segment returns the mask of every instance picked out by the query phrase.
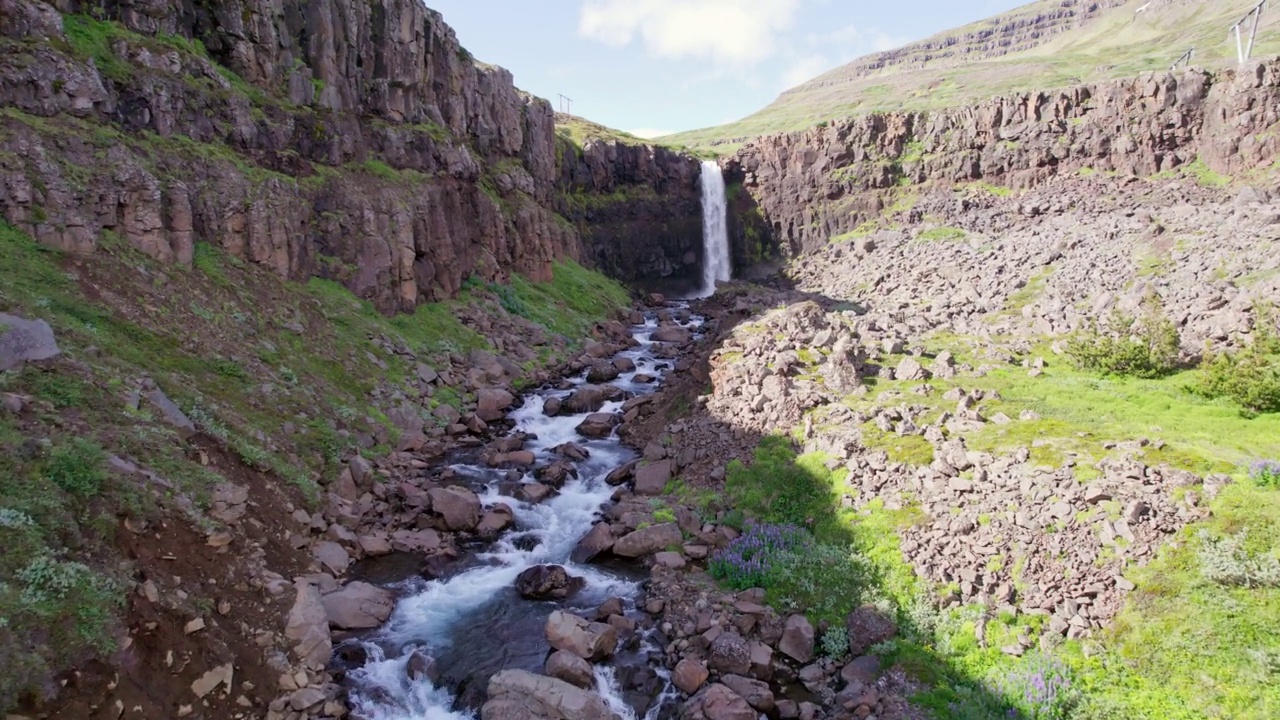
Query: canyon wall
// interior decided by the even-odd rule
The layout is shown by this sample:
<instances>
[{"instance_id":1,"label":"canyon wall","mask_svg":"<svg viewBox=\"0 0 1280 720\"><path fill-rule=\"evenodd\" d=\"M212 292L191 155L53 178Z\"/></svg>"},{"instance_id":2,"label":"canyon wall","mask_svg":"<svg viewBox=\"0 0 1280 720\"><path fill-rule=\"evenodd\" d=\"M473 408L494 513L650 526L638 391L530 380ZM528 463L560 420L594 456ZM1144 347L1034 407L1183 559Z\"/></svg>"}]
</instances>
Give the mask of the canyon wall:
<instances>
[{"instance_id":1,"label":"canyon wall","mask_svg":"<svg viewBox=\"0 0 1280 720\"><path fill-rule=\"evenodd\" d=\"M0 190L0 216L52 247L85 254L114 239L163 260L190 264L201 240L295 280L316 276L336 279L386 312L453 295L468 277L503 282L512 272L547 281L556 258L582 259L634 277L684 264L687 225L673 225L670 257L637 242L646 236L627 226L627 216L568 220L557 212L566 196L609 194L620 184L664 183L647 213L680 219L698 190L687 174L698 162L657 148L584 151L571 162L557 142L550 104L517 90L508 71L474 61L439 15L416 0L256 0L160 2L155 0L0 0Z\"/></svg>"},{"instance_id":2,"label":"canyon wall","mask_svg":"<svg viewBox=\"0 0 1280 720\"><path fill-rule=\"evenodd\" d=\"M1280 146L1275 126L1280 117L1280 60L1268 59L1215 75L1194 68L1049 92L1023 93L996 98L978 105L939 112L871 114L842 120L804 131L757 138L724 162L728 178L741 178L744 208L765 221L747 219L746 226L762 227L768 236L764 243L787 255L823 247L830 239L852 231L912 197L922 186L981 182L1009 188L1027 188L1064 174L1101 172L1141 177L1184 170L1200 175L1246 177L1270 166ZM742 255L762 241L739 230L732 239Z\"/></svg>"}]
</instances>

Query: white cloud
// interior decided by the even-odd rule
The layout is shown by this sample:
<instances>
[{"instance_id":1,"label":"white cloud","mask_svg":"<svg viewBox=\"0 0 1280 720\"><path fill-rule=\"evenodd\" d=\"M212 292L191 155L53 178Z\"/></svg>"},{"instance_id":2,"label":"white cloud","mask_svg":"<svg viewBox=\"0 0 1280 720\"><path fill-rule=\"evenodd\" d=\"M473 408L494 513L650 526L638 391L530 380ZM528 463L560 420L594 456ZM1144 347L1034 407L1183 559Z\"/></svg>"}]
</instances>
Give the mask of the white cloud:
<instances>
[{"instance_id":1,"label":"white cloud","mask_svg":"<svg viewBox=\"0 0 1280 720\"><path fill-rule=\"evenodd\" d=\"M650 139L673 134L673 131L649 128L639 128L626 131L630 134L643 139Z\"/></svg>"},{"instance_id":2,"label":"white cloud","mask_svg":"<svg viewBox=\"0 0 1280 720\"><path fill-rule=\"evenodd\" d=\"M823 73L833 67L829 60L824 56L815 54L797 58L793 60L783 76L782 80L784 88L792 88Z\"/></svg>"},{"instance_id":3,"label":"white cloud","mask_svg":"<svg viewBox=\"0 0 1280 720\"><path fill-rule=\"evenodd\" d=\"M776 54L779 36L791 28L800 0L585 0L580 13L578 31L581 36L614 46L625 46L638 39L649 53L665 59L698 58L726 65L752 65Z\"/></svg>"}]
</instances>

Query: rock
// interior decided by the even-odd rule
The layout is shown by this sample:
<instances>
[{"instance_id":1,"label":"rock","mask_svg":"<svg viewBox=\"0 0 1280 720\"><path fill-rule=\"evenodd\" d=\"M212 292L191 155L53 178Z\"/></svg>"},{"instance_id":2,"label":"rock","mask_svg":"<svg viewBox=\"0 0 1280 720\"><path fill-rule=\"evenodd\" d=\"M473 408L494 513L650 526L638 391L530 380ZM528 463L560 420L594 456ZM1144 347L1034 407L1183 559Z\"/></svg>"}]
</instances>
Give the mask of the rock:
<instances>
[{"instance_id":1,"label":"rock","mask_svg":"<svg viewBox=\"0 0 1280 720\"><path fill-rule=\"evenodd\" d=\"M227 693L233 689L234 663L228 663L206 672L199 678L191 683L191 689L197 698L203 698L220 685L224 685Z\"/></svg>"},{"instance_id":2,"label":"rock","mask_svg":"<svg viewBox=\"0 0 1280 720\"><path fill-rule=\"evenodd\" d=\"M455 531L470 531L475 529L479 523L482 504L474 492L466 488L455 486L432 488L428 493L430 498L432 511L442 517L448 529Z\"/></svg>"},{"instance_id":3,"label":"rock","mask_svg":"<svg viewBox=\"0 0 1280 720\"><path fill-rule=\"evenodd\" d=\"M684 568L687 564L683 556L680 552L668 551L659 552L654 555L654 564L673 569L677 569Z\"/></svg>"},{"instance_id":4,"label":"rock","mask_svg":"<svg viewBox=\"0 0 1280 720\"><path fill-rule=\"evenodd\" d=\"M673 475L672 460L663 460L638 467L636 468L634 486L636 494L647 496L657 496L663 494L667 484Z\"/></svg>"},{"instance_id":5,"label":"rock","mask_svg":"<svg viewBox=\"0 0 1280 720\"><path fill-rule=\"evenodd\" d=\"M425 679L434 684L439 681L440 672L437 660L433 657L425 654L421 650L416 650L411 654L406 666L406 673L410 681L418 681Z\"/></svg>"},{"instance_id":6,"label":"rock","mask_svg":"<svg viewBox=\"0 0 1280 720\"><path fill-rule=\"evenodd\" d=\"M180 437L187 439L196 434L196 426L181 410L178 406L169 399L158 387L144 393L144 397L159 411L164 422L177 430Z\"/></svg>"},{"instance_id":7,"label":"rock","mask_svg":"<svg viewBox=\"0 0 1280 720\"><path fill-rule=\"evenodd\" d=\"M515 397L505 389L499 388L482 388L476 392L477 406L476 415L485 422L492 422L504 418L507 410L515 402Z\"/></svg>"},{"instance_id":8,"label":"rock","mask_svg":"<svg viewBox=\"0 0 1280 720\"><path fill-rule=\"evenodd\" d=\"M708 686L685 704L681 711L681 718L703 718L707 720L759 720L759 713L753 709L744 698L725 685L716 683Z\"/></svg>"},{"instance_id":9,"label":"rock","mask_svg":"<svg viewBox=\"0 0 1280 720\"><path fill-rule=\"evenodd\" d=\"M872 686L879 677L881 667L878 657L871 655L865 655L856 658L844 666L841 671L841 677L844 682L851 685L858 684L865 686Z\"/></svg>"},{"instance_id":10,"label":"rock","mask_svg":"<svg viewBox=\"0 0 1280 720\"><path fill-rule=\"evenodd\" d=\"M0 312L0 372L18 369L26 363L53 359L61 354L51 327L44 320L29 320Z\"/></svg>"},{"instance_id":11,"label":"rock","mask_svg":"<svg viewBox=\"0 0 1280 720\"><path fill-rule=\"evenodd\" d=\"M293 643L293 649L302 662L311 668L325 668L331 659L332 647L328 616L318 589L310 584L300 582L296 584L296 599L287 617L285 637Z\"/></svg>"},{"instance_id":12,"label":"rock","mask_svg":"<svg viewBox=\"0 0 1280 720\"><path fill-rule=\"evenodd\" d=\"M356 487L363 491L371 491L374 479L372 466L368 460L359 455L355 455L348 461L348 469L350 472L351 478Z\"/></svg>"},{"instance_id":13,"label":"rock","mask_svg":"<svg viewBox=\"0 0 1280 720\"><path fill-rule=\"evenodd\" d=\"M624 393L621 389L611 385L583 385L562 401L562 409L572 414L591 413L599 411L606 402L621 399Z\"/></svg>"},{"instance_id":14,"label":"rock","mask_svg":"<svg viewBox=\"0 0 1280 720\"><path fill-rule=\"evenodd\" d=\"M354 630L378 627L387 620L394 608L394 595L389 591L364 582L357 581L348 584L338 591L324 595L321 600L330 625L341 629Z\"/></svg>"},{"instance_id":15,"label":"rock","mask_svg":"<svg viewBox=\"0 0 1280 720\"><path fill-rule=\"evenodd\" d=\"M751 669L751 650L747 642L743 637L732 631L726 631L720 633L712 642L708 651L708 664L711 669L724 674L748 675Z\"/></svg>"},{"instance_id":16,"label":"rock","mask_svg":"<svg viewBox=\"0 0 1280 720\"><path fill-rule=\"evenodd\" d=\"M894 376L896 380L917 381L927 379L927 372L918 360L913 357L907 357L902 360L896 368Z\"/></svg>"},{"instance_id":17,"label":"rock","mask_svg":"<svg viewBox=\"0 0 1280 720\"><path fill-rule=\"evenodd\" d=\"M618 539L613 546L614 554L624 557L640 557L652 554L673 546L678 546L682 541L683 537L676 523L663 523L634 531Z\"/></svg>"},{"instance_id":18,"label":"rock","mask_svg":"<svg viewBox=\"0 0 1280 720\"><path fill-rule=\"evenodd\" d=\"M621 374L619 370L612 362L601 360L593 363L588 369L586 377L587 382L592 383L606 383L615 379Z\"/></svg>"},{"instance_id":19,"label":"rock","mask_svg":"<svg viewBox=\"0 0 1280 720\"><path fill-rule=\"evenodd\" d=\"M810 662L814 657L815 633L813 626L803 615L796 614L787 618L784 628L782 637L778 645L779 651L802 664Z\"/></svg>"},{"instance_id":20,"label":"rock","mask_svg":"<svg viewBox=\"0 0 1280 720\"><path fill-rule=\"evenodd\" d=\"M597 694L572 685L560 679L538 675L522 670L504 670L491 677L488 686L488 701L481 707L481 720L607 720L614 716L604 699Z\"/></svg>"},{"instance_id":21,"label":"rock","mask_svg":"<svg viewBox=\"0 0 1280 720\"><path fill-rule=\"evenodd\" d=\"M709 677L709 669L700 661L686 657L679 661L672 672L671 681L678 689L688 695L693 695L703 686Z\"/></svg>"},{"instance_id":22,"label":"rock","mask_svg":"<svg viewBox=\"0 0 1280 720\"><path fill-rule=\"evenodd\" d=\"M569 652L557 650L548 657L545 668L546 675L556 678L585 689L593 689L596 683L594 673L590 664L585 660Z\"/></svg>"},{"instance_id":23,"label":"rock","mask_svg":"<svg viewBox=\"0 0 1280 720\"><path fill-rule=\"evenodd\" d=\"M619 420L617 415L606 413L591 413L577 426L576 430L581 436L592 438L605 438L611 435Z\"/></svg>"},{"instance_id":24,"label":"rock","mask_svg":"<svg viewBox=\"0 0 1280 720\"><path fill-rule=\"evenodd\" d=\"M318 687L310 686L295 691L290 697L289 704L292 709L298 712L303 712L321 705L326 700L324 690Z\"/></svg>"},{"instance_id":25,"label":"rock","mask_svg":"<svg viewBox=\"0 0 1280 720\"><path fill-rule=\"evenodd\" d=\"M692 332L686 328L672 325L660 327L652 333L651 340L655 342L682 345L688 343L692 338Z\"/></svg>"},{"instance_id":26,"label":"rock","mask_svg":"<svg viewBox=\"0 0 1280 720\"><path fill-rule=\"evenodd\" d=\"M737 675L730 674L722 677L721 682L747 701L752 708L764 713L771 713L775 707L775 698L767 683Z\"/></svg>"},{"instance_id":27,"label":"rock","mask_svg":"<svg viewBox=\"0 0 1280 720\"><path fill-rule=\"evenodd\" d=\"M476 533L484 538L495 538L502 532L514 525L514 511L504 503L498 503L489 511L485 512L476 528Z\"/></svg>"},{"instance_id":28,"label":"rock","mask_svg":"<svg viewBox=\"0 0 1280 720\"><path fill-rule=\"evenodd\" d=\"M537 565L522 571L515 580L515 588L523 598L540 600L551 599L564 599L573 595L585 586L585 580L580 577L571 576L561 565Z\"/></svg>"},{"instance_id":29,"label":"rock","mask_svg":"<svg viewBox=\"0 0 1280 720\"><path fill-rule=\"evenodd\" d=\"M848 633L850 653L855 656L864 655L873 646L893 638L896 634L897 630L895 623L873 606L868 605L855 610L847 617L846 624Z\"/></svg>"},{"instance_id":30,"label":"rock","mask_svg":"<svg viewBox=\"0 0 1280 720\"><path fill-rule=\"evenodd\" d=\"M313 555L320 564L335 575L341 575L351 563L351 557L342 546L329 540L317 543L313 551Z\"/></svg>"},{"instance_id":31,"label":"rock","mask_svg":"<svg viewBox=\"0 0 1280 720\"><path fill-rule=\"evenodd\" d=\"M558 610L550 614L545 628L547 639L553 648L571 653L586 660L599 661L612 656L617 646L618 637L616 629L607 624L590 622L574 614Z\"/></svg>"},{"instance_id":32,"label":"rock","mask_svg":"<svg viewBox=\"0 0 1280 720\"><path fill-rule=\"evenodd\" d=\"M611 550L614 544L614 540L608 523L601 522L595 525L578 543L571 555L571 560L576 563L584 563L588 562L600 554Z\"/></svg>"}]
</instances>

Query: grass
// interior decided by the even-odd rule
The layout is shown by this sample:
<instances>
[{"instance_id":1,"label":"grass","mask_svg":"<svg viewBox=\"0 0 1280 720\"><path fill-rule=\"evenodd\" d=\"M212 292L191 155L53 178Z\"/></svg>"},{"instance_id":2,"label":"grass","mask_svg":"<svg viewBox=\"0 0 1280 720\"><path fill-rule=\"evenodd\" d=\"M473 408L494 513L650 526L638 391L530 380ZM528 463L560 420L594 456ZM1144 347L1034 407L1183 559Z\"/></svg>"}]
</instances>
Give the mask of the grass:
<instances>
[{"instance_id":1,"label":"grass","mask_svg":"<svg viewBox=\"0 0 1280 720\"><path fill-rule=\"evenodd\" d=\"M930 241L952 241L964 239L968 234L962 229L951 227L938 227L923 231L917 236L919 240Z\"/></svg>"},{"instance_id":2,"label":"grass","mask_svg":"<svg viewBox=\"0 0 1280 720\"><path fill-rule=\"evenodd\" d=\"M549 331L576 343L586 336L591 326L601 318L629 306L630 296L626 288L599 273L587 269L570 260L554 263L552 281L545 283L534 283L520 276L513 276L510 284L512 312L543 326Z\"/></svg>"}]
</instances>

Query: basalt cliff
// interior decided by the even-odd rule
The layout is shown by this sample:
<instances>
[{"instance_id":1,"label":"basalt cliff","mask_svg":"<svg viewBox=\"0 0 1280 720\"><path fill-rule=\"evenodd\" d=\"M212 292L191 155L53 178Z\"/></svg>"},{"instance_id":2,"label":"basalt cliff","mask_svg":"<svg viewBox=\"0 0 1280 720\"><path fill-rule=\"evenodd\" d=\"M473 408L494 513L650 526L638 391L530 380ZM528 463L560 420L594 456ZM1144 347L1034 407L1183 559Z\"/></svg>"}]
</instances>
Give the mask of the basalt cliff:
<instances>
[{"instance_id":1,"label":"basalt cliff","mask_svg":"<svg viewBox=\"0 0 1280 720\"><path fill-rule=\"evenodd\" d=\"M228 3L99 2L7 0L0 7L0 216L50 246L86 255L111 235L161 261L190 264L195 242L205 241L290 279L333 278L387 312L454 295L467 278L504 281L512 273L546 281L556 258L598 262L627 280L697 272L697 162L664 149L558 141L550 104L517 90L508 71L475 61L438 14L413 0L302 2L286 0L240 0ZM657 235L657 242L641 248L634 238Z\"/></svg>"}]
</instances>

